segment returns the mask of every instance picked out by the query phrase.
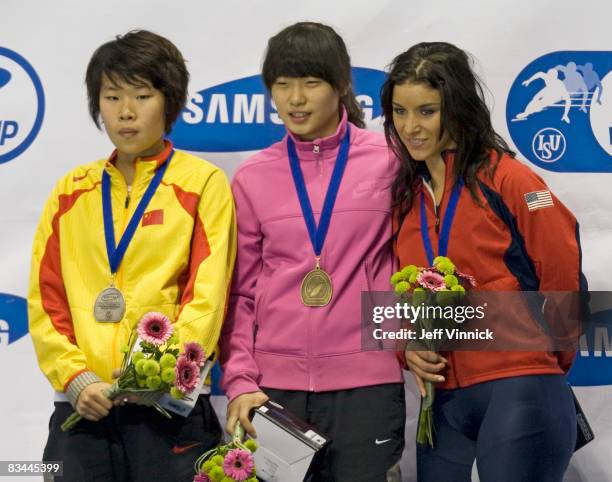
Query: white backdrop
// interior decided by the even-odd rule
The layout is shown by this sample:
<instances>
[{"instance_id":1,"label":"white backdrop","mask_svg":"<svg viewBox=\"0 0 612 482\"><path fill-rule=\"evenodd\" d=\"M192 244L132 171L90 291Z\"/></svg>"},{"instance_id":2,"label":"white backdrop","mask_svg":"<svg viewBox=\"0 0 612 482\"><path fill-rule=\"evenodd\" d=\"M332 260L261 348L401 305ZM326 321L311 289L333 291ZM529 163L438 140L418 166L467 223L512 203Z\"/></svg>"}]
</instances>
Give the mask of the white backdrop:
<instances>
[{"instance_id":1,"label":"white backdrop","mask_svg":"<svg viewBox=\"0 0 612 482\"><path fill-rule=\"evenodd\" d=\"M554 52L567 51L587 52L602 51L595 65L601 78L612 70L610 23L612 4L603 0L516 2L501 0L440 1L370 0L307 1L273 0L178 1L173 4L156 0L85 2L77 0L3 0L0 5L0 381L3 387L0 397L0 460L40 460L47 431L47 423L52 407L52 392L37 366L29 335L20 337L19 303L4 295L26 298L31 242L41 209L55 181L74 166L108 155L113 148L104 134L97 131L88 117L84 81L85 66L95 48L115 35L136 28L147 28L170 38L184 52L191 74L190 93L258 74L267 38L282 28L299 20L313 20L332 24L345 39L355 66L383 70L394 56L416 42L439 40L454 42L478 58L477 68L490 90L489 97L496 129L514 146L506 116L506 102L515 79L533 61ZM540 169L526 158L534 154L518 154L541 175L580 220L583 245L583 266L592 290L612 290L607 271L612 233L610 174L593 172L571 173ZM600 383L576 389L598 438L573 457L566 481L612 481L612 416L609 408L612 401L612 387ZM6 163L1 161L29 131L36 114L36 94L31 82L15 61L2 53L1 47L23 56L40 78L45 97L44 119L38 135L22 153ZM408 382L408 449L404 464L404 481L415 481L412 443L417 399L412 383ZM223 167L230 177L239 163L254 152L236 149L198 154ZM603 89L602 122L612 126L612 101L606 101L607 86L612 86L609 75ZM585 157L601 158L601 171L612 171L612 158L608 149L607 158L599 152L583 151ZM595 360L606 362L612 355L612 346ZM578 122L577 105L571 109L572 129ZM12 74L12 81L3 86L2 69ZM531 116L525 125L545 118L546 112ZM574 131L564 131L568 144ZM377 118L369 127L381 129ZM539 69L554 67L552 60ZM612 363L598 368L610 370Z\"/></svg>"}]
</instances>

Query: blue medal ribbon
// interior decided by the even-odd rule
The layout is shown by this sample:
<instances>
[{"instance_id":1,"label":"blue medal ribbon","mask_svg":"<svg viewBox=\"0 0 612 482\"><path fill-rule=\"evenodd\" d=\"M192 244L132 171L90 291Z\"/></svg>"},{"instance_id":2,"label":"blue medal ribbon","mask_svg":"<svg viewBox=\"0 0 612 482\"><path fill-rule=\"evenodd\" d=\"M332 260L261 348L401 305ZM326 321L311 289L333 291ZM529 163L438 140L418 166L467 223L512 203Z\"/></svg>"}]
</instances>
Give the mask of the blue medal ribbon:
<instances>
[{"instance_id":1,"label":"blue medal ribbon","mask_svg":"<svg viewBox=\"0 0 612 482\"><path fill-rule=\"evenodd\" d=\"M448 246L451 228L455 217L457 206L463 185L463 180L459 179L452 191L446 210L438 242L438 256L446 256L448 250ZM433 266L434 256L433 248L429 234L429 229L425 206L425 196L423 190L421 191L420 214L420 224L422 240L427 257L429 266Z\"/></svg>"},{"instance_id":2,"label":"blue medal ribbon","mask_svg":"<svg viewBox=\"0 0 612 482\"><path fill-rule=\"evenodd\" d=\"M347 125L346 133L340 146L333 171L325 198L320 218L318 227L317 227L305 183L303 174L299 162L294 142L291 137L287 137L287 146L291 170L294 183L301 207L302 212L313 248L316 258L320 256L330 223L331 216L336 199L347 162L350 143L350 130Z\"/></svg>"},{"instance_id":3,"label":"blue medal ribbon","mask_svg":"<svg viewBox=\"0 0 612 482\"><path fill-rule=\"evenodd\" d=\"M153 178L150 182L145 192L129 222L120 240L118 245L115 245L115 237L112 210L111 191L110 176L106 170L102 174L102 183L103 217L107 253L112 275L116 272L123 258L148 205L159 185L175 151L173 149L168 158L164 164L159 167Z\"/></svg>"}]
</instances>

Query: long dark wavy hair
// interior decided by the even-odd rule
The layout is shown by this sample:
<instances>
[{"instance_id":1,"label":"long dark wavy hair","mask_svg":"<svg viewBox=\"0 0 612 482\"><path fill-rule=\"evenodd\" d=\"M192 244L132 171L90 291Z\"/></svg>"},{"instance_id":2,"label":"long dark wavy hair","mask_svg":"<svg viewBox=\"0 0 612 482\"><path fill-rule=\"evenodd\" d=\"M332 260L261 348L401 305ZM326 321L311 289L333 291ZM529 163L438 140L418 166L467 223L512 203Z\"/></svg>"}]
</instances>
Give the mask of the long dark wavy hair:
<instances>
[{"instance_id":1,"label":"long dark wavy hair","mask_svg":"<svg viewBox=\"0 0 612 482\"><path fill-rule=\"evenodd\" d=\"M269 39L262 69L262 75L266 86L269 91L277 78L282 76L291 77L315 77L325 80L340 94L340 103L345 107L349 121L361 128L365 126L363 119L363 113L353 91L350 58L345 44L341 37L329 26L320 23L310 22L299 22L284 29Z\"/></svg>"},{"instance_id":2,"label":"long dark wavy hair","mask_svg":"<svg viewBox=\"0 0 612 482\"><path fill-rule=\"evenodd\" d=\"M393 60L389 68L389 74L382 88L381 95L385 134L389 145L400 161L400 167L392 188L393 203L401 221L412 207L415 189L420 179L417 161L413 159L399 137L394 125L392 100L394 87L407 82L426 85L439 91L441 99L441 122L440 139L446 131L456 145L453 174L455 183L462 178L476 201L480 204L477 192L477 173L484 168L486 173L492 178L501 155L505 152L514 155L503 138L496 133L491 123L490 112L485 102L482 83L471 67L471 62L467 53L452 44L441 42L424 42L413 46ZM497 153L497 159L491 163L491 149Z\"/></svg>"}]
</instances>

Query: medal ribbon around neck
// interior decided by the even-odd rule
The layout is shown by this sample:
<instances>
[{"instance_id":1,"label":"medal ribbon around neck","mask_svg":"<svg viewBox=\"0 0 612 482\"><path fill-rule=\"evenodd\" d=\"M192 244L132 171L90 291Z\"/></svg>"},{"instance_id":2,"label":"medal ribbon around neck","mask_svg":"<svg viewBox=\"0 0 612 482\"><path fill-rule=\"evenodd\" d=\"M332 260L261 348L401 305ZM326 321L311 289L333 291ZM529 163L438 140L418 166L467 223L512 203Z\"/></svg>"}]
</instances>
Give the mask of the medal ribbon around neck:
<instances>
[{"instance_id":1,"label":"medal ribbon around neck","mask_svg":"<svg viewBox=\"0 0 612 482\"><path fill-rule=\"evenodd\" d=\"M448 250L448 246L451 228L456 214L456 209L463 186L463 181L461 178L455 185L453 189L447 206L438 241L438 256L446 256ZM423 190L421 191L420 214L420 222L421 234L429 265L433 267L434 255L433 249L429 233L429 229L425 206L425 196Z\"/></svg>"},{"instance_id":2,"label":"medal ribbon around neck","mask_svg":"<svg viewBox=\"0 0 612 482\"><path fill-rule=\"evenodd\" d=\"M303 174L301 169L294 142L291 137L287 137L287 145L292 175L294 183L301 207L302 212L313 248L316 257L319 258L322 250L329 226L333 209L347 162L350 143L350 129L347 125L346 133L341 143L338 153L330 182L326 193L318 227L315 221L312 207L306 187Z\"/></svg>"},{"instance_id":3,"label":"medal ribbon around neck","mask_svg":"<svg viewBox=\"0 0 612 482\"><path fill-rule=\"evenodd\" d=\"M103 215L105 236L107 252L111 273L115 274L123 258L148 205L154 194L161 182L164 174L174 154L174 150L172 150L168 158L164 164L159 167L153 178L150 182L145 192L129 222L117 246L115 244L115 237L112 213L111 188L110 176L105 169L102 178Z\"/></svg>"}]
</instances>

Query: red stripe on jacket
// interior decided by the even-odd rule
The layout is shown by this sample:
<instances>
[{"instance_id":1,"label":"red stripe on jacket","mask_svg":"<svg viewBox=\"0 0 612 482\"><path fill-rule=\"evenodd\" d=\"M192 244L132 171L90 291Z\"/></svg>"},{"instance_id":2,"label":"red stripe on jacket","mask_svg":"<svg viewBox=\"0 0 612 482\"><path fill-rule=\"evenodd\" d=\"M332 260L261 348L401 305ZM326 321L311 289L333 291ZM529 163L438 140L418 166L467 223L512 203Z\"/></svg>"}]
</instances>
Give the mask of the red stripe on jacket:
<instances>
[{"instance_id":1,"label":"red stripe on jacket","mask_svg":"<svg viewBox=\"0 0 612 482\"><path fill-rule=\"evenodd\" d=\"M178 199L181 205L194 219L194 227L191 244L191 254L188 269L178 277L178 283L182 293L181 306L179 311L179 315L185 305L192 301L194 295L193 291L199 265L210 255L210 247L205 230L204 225L199 216L197 209L200 197L198 194L185 191L175 184L171 184Z\"/></svg>"},{"instance_id":2,"label":"red stripe on jacket","mask_svg":"<svg viewBox=\"0 0 612 482\"><path fill-rule=\"evenodd\" d=\"M59 207L52 220L52 232L47 242L44 253L40 263L39 280L41 299L42 305L57 332L67 337L71 343L76 345L75 333L61 271L61 259L59 233L59 226L60 218L72 208L80 196L95 189L98 183L88 189L75 190L72 194L65 194L58 196Z\"/></svg>"}]
</instances>

